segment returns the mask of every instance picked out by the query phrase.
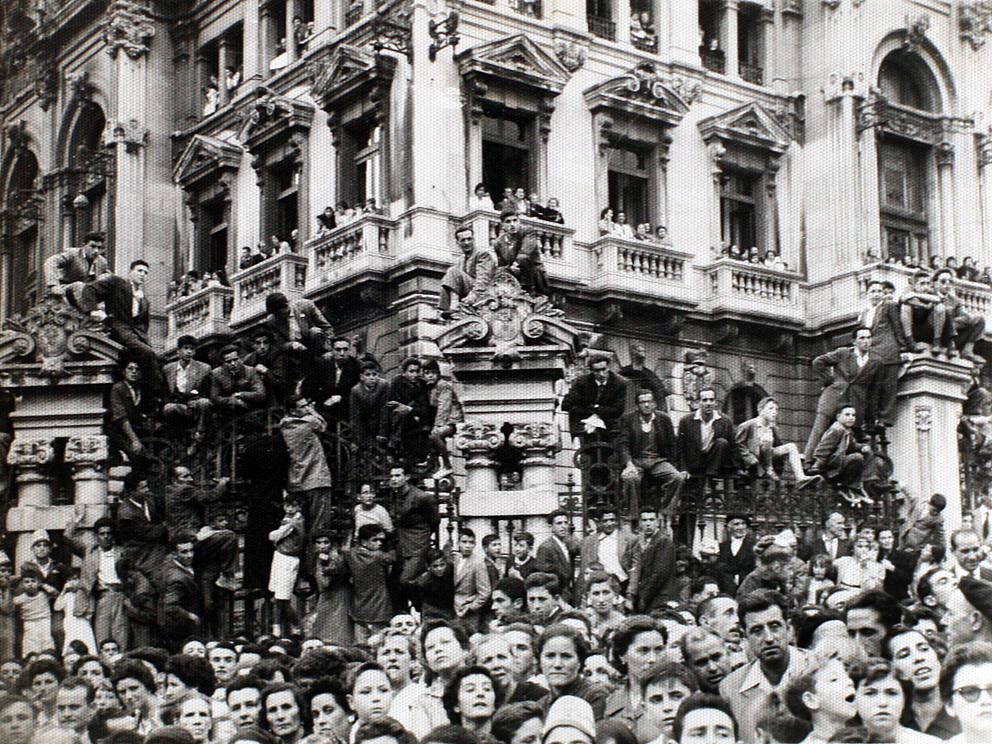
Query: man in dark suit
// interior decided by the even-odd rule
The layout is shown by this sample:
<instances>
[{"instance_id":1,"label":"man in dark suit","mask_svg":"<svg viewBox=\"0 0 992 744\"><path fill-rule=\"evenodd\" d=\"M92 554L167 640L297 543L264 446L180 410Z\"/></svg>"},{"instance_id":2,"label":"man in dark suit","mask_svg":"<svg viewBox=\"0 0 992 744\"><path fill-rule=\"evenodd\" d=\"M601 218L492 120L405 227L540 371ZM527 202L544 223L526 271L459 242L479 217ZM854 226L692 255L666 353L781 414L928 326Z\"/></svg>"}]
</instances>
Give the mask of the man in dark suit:
<instances>
[{"instance_id":1,"label":"man in dark suit","mask_svg":"<svg viewBox=\"0 0 992 744\"><path fill-rule=\"evenodd\" d=\"M287 397L291 391L291 387L288 383L290 362L287 356L274 345L273 331L263 325L253 330L251 337L252 350L244 359L245 366L254 369L264 386L268 404L277 406L284 405Z\"/></svg>"},{"instance_id":2,"label":"man in dark suit","mask_svg":"<svg viewBox=\"0 0 992 744\"><path fill-rule=\"evenodd\" d=\"M163 416L166 422L180 431L185 431L191 424L195 424L194 441L201 441L205 434L206 418L211 406L209 395L210 376L211 368L207 363L194 359L198 341L192 336L184 335L178 339L177 346L178 360L165 365L164 371L169 401L163 406Z\"/></svg>"},{"instance_id":3,"label":"man in dark suit","mask_svg":"<svg viewBox=\"0 0 992 744\"><path fill-rule=\"evenodd\" d=\"M168 553L167 527L164 523L164 508L161 501L150 491L146 476L133 469L124 479L124 491L119 501L117 515L117 529L121 547L121 557L118 562L124 562L131 569L139 571L157 584Z\"/></svg>"},{"instance_id":4,"label":"man in dark suit","mask_svg":"<svg viewBox=\"0 0 992 744\"><path fill-rule=\"evenodd\" d=\"M253 368L248 367L241 361L237 347L229 344L221 350L222 363L211 371L210 380L210 395L213 406L228 416L244 412L251 409L262 407L266 400L266 392L261 379Z\"/></svg>"},{"instance_id":5,"label":"man in dark suit","mask_svg":"<svg viewBox=\"0 0 992 744\"><path fill-rule=\"evenodd\" d=\"M609 369L610 361L605 355L597 354L590 357L589 366L591 372L576 379L562 401L562 409L569 413L569 425L572 436L581 440L583 444L595 441L609 441L615 436L617 423L624 411L625 401L625 382Z\"/></svg>"},{"instance_id":6,"label":"man in dark suit","mask_svg":"<svg viewBox=\"0 0 992 744\"><path fill-rule=\"evenodd\" d=\"M179 534L170 541L172 547L171 560L165 568L162 599L159 614L159 625L164 637L166 647L173 652L178 652L180 646L186 638L197 633L201 629L203 611L201 591L193 570L193 565L196 541L192 534Z\"/></svg>"},{"instance_id":7,"label":"man in dark suit","mask_svg":"<svg viewBox=\"0 0 992 744\"><path fill-rule=\"evenodd\" d=\"M727 568L727 574L733 578L735 585L739 586L744 577L753 571L755 567L754 539L749 530L747 518L739 514L729 514L727 521L727 539L719 544L719 563Z\"/></svg>"},{"instance_id":8,"label":"man in dark suit","mask_svg":"<svg viewBox=\"0 0 992 744\"><path fill-rule=\"evenodd\" d=\"M548 295L548 285L540 249L540 242L535 232L522 226L519 214L513 210L504 210L501 215L501 232L491 247L496 255L498 267L505 268L518 279L522 288L532 295Z\"/></svg>"},{"instance_id":9,"label":"man in dark suit","mask_svg":"<svg viewBox=\"0 0 992 744\"><path fill-rule=\"evenodd\" d=\"M810 537L801 544L799 557L806 562L814 555L819 554L826 554L832 559L852 554L853 545L850 540L845 537L846 528L844 516L840 512L834 511L826 517L823 530L818 530Z\"/></svg>"},{"instance_id":10,"label":"man in dark suit","mask_svg":"<svg viewBox=\"0 0 992 744\"><path fill-rule=\"evenodd\" d=\"M872 332L867 327L855 330L853 347L843 347L816 357L812 363L813 370L826 385L819 397L814 422L804 453L804 461L809 464L813 459L813 452L824 433L832 424L839 404L847 403L854 407L856 414L856 426L871 425L874 414L874 401L869 400L869 389L873 389L881 365L871 352Z\"/></svg>"},{"instance_id":11,"label":"man in dark suit","mask_svg":"<svg viewBox=\"0 0 992 744\"><path fill-rule=\"evenodd\" d=\"M689 474L677 468L676 439L671 421L667 414L658 412L653 391L642 390L637 393L637 411L621 416L617 445L620 461L625 466L620 477L632 491L628 496L638 496L643 504L658 508L659 499L653 486L658 485L665 493L665 511L671 514L677 506L682 487ZM642 487L646 478L652 488Z\"/></svg>"},{"instance_id":12,"label":"man in dark suit","mask_svg":"<svg viewBox=\"0 0 992 744\"><path fill-rule=\"evenodd\" d=\"M433 418L429 398L429 391L421 375L422 364L417 357L409 357L401 362L401 372L390 381L388 397L386 405L389 412L389 447L398 454L404 456L420 456L426 451L427 437Z\"/></svg>"},{"instance_id":13,"label":"man in dark suit","mask_svg":"<svg viewBox=\"0 0 992 744\"><path fill-rule=\"evenodd\" d=\"M119 452L125 453L134 466L142 467L147 463L142 437L147 436L150 427L146 411L148 406L139 363L134 360L126 360L123 369L123 379L111 386L108 409L110 420L107 430L109 444L112 458L119 461Z\"/></svg>"},{"instance_id":14,"label":"man in dark suit","mask_svg":"<svg viewBox=\"0 0 992 744\"><path fill-rule=\"evenodd\" d=\"M339 335L331 340L331 351L323 354L316 362L313 375L309 376L305 383L305 393L320 406L320 411L328 422L349 420L350 391L358 384L360 376L360 363L351 353L351 344L348 338Z\"/></svg>"},{"instance_id":15,"label":"man in dark suit","mask_svg":"<svg viewBox=\"0 0 992 744\"><path fill-rule=\"evenodd\" d=\"M567 602L571 602L574 573L574 561L576 549L570 534L571 522L569 515L563 511L557 511L548 516L551 527L551 535L540 544L537 550L535 559L537 572L554 574L558 579L562 598Z\"/></svg>"},{"instance_id":16,"label":"man in dark suit","mask_svg":"<svg viewBox=\"0 0 992 744\"><path fill-rule=\"evenodd\" d=\"M389 384L380 378L380 368L377 362L367 361L361 364L359 383L352 388L349 395L349 409L352 435L356 445L362 448L386 445L389 422L386 404L389 398Z\"/></svg>"},{"instance_id":17,"label":"man in dark suit","mask_svg":"<svg viewBox=\"0 0 992 744\"><path fill-rule=\"evenodd\" d=\"M159 360L149 341L150 304L144 293L144 286L149 273L149 265L145 260L139 259L132 262L127 279L111 274L105 274L86 285L82 291L81 309L91 313L99 302L104 302L106 323L112 339L124 346L129 357L138 361L145 384L151 397L164 396L166 387Z\"/></svg>"},{"instance_id":18,"label":"man in dark suit","mask_svg":"<svg viewBox=\"0 0 992 744\"><path fill-rule=\"evenodd\" d=\"M873 280L867 288L869 306L858 315L858 326L869 328L872 333L871 353L881 366L876 375L874 394L869 393L875 402L876 419L879 426L891 426L894 418L899 367L901 362L900 354L911 350L911 343L902 324L897 303L886 299L887 284L894 294L895 288L891 283Z\"/></svg>"},{"instance_id":19,"label":"man in dark suit","mask_svg":"<svg viewBox=\"0 0 992 744\"><path fill-rule=\"evenodd\" d=\"M869 445L859 443L855 437L853 431L856 419L856 411L853 405L842 404L837 410L834 423L826 431L815 448L814 453L816 467L826 478L835 484L839 492L853 505L862 503L871 504L872 500L862 488L862 477L867 459L872 453Z\"/></svg>"},{"instance_id":20,"label":"man in dark suit","mask_svg":"<svg viewBox=\"0 0 992 744\"><path fill-rule=\"evenodd\" d=\"M728 417L721 415L717 409L716 391L712 388L704 388L699 391L698 407L695 413L687 414L681 418L678 428L678 447L683 469L692 477L717 477L733 475L737 468L736 443L733 424Z\"/></svg>"},{"instance_id":21,"label":"man in dark suit","mask_svg":"<svg viewBox=\"0 0 992 744\"><path fill-rule=\"evenodd\" d=\"M647 614L664 606L667 601L679 601L679 581L676 574L676 554L674 542L668 534L660 529L659 515L653 508L646 506L640 509L638 530L645 543L639 551L635 551L635 555L628 592L628 598L632 603L634 611L641 614Z\"/></svg>"}]
</instances>

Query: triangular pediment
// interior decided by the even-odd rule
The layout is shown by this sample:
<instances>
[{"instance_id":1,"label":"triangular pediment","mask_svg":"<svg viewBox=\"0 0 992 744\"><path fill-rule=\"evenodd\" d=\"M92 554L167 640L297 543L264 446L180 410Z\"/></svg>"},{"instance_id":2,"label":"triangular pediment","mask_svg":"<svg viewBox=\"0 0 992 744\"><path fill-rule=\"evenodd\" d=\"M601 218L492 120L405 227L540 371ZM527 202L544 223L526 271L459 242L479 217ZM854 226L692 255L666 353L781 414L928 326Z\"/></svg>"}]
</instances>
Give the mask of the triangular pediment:
<instances>
[{"instance_id":1,"label":"triangular pediment","mask_svg":"<svg viewBox=\"0 0 992 744\"><path fill-rule=\"evenodd\" d=\"M241 139L249 151L254 153L265 147L271 139L284 139L291 132L298 129L309 130L315 108L309 103L278 94L262 86L258 90L257 98L243 104L240 113L243 124Z\"/></svg>"},{"instance_id":2,"label":"triangular pediment","mask_svg":"<svg viewBox=\"0 0 992 744\"><path fill-rule=\"evenodd\" d=\"M785 151L791 142L791 136L762 105L755 101L715 116L707 118L699 122L698 126L703 137L707 141L717 138L726 142L731 142L781 153Z\"/></svg>"},{"instance_id":3,"label":"triangular pediment","mask_svg":"<svg viewBox=\"0 0 992 744\"><path fill-rule=\"evenodd\" d=\"M623 75L606 80L588 88L583 94L590 111L606 110L622 112L651 119L655 119L672 126L676 125L689 109L689 105L667 81L663 80L652 63L642 63Z\"/></svg>"},{"instance_id":4,"label":"triangular pediment","mask_svg":"<svg viewBox=\"0 0 992 744\"><path fill-rule=\"evenodd\" d=\"M312 97L325 110L332 106L338 106L365 90L371 85L384 84L388 85L392 78L396 63L395 58L384 55L377 55L360 48L348 45L340 45L323 63L318 65L312 86Z\"/></svg>"},{"instance_id":5,"label":"triangular pediment","mask_svg":"<svg viewBox=\"0 0 992 744\"><path fill-rule=\"evenodd\" d=\"M223 169L237 169L241 161L243 150L237 145L208 135L196 134L192 138L176 162L173 172L174 178L177 182L185 186Z\"/></svg>"},{"instance_id":6,"label":"triangular pediment","mask_svg":"<svg viewBox=\"0 0 992 744\"><path fill-rule=\"evenodd\" d=\"M467 49L455 56L461 75L479 75L511 85L521 84L558 95L568 80L571 74L554 56L546 52L527 36L520 34Z\"/></svg>"}]
</instances>

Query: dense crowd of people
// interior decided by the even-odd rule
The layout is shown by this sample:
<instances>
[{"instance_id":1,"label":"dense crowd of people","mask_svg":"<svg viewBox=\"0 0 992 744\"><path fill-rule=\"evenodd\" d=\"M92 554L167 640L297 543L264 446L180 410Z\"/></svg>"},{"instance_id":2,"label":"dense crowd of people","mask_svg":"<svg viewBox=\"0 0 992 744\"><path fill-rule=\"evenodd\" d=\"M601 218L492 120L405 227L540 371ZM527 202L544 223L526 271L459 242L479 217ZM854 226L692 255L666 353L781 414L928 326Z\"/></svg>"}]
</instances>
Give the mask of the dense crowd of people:
<instances>
[{"instance_id":1,"label":"dense crowd of people","mask_svg":"<svg viewBox=\"0 0 992 744\"><path fill-rule=\"evenodd\" d=\"M0 740L14 744L97 744L362 744L664 744L860 741L977 744L992 737L992 522L984 502L947 536L944 496L902 494L896 520L883 523L860 517L888 485L877 469L880 433L893 424L898 365L914 353L983 362L973 348L984 327L954 296L950 266L918 272L900 298L887 282L871 282L852 345L818 356L812 366L825 382L806 447L780 439L776 398L756 382L753 363L721 401L704 351L686 352L679 391L689 412L674 420L669 383L646 367L643 343L632 345L630 364L613 372L611 356L590 347L560 402L578 444L607 443L617 452L624 498L597 507L583 520L564 510L549 514L546 538L518 526L481 535L450 515L423 479L451 475L448 441L464 418L455 383L444 378L437 360L408 357L389 381L376 358L353 347L310 301L268 294L265 319L250 332L250 352L231 344L220 349L214 366L199 358L197 338L180 337L176 360L164 365L148 341L147 262L134 261L126 278L108 273L95 240L48 259L44 272L51 293L105 321L109 335L123 346L122 379L108 391L110 462L129 466L122 492L104 517L86 527L82 508L61 536L39 529L30 535L30 559L17 565L0 553ZM684 489L742 477L753 482L786 480L799 490L825 479L843 506L820 524L789 528L737 512L713 521L694 545L681 545L675 528ZM477 249L470 228L455 233L463 255L442 280L441 317L483 295L496 270L505 268L535 295L548 287L531 232L519 219L536 205L518 189L503 196L500 234L493 248ZM227 423L256 411L278 412L276 426L243 443L251 497L233 511L229 478L207 479L194 466ZM335 503L336 464L328 457L326 431L345 428L354 454L383 453L385 468L359 484L346 514ZM180 444L164 478L153 479L152 433ZM254 631L254 598L265 597L264 627ZM235 601L245 600L238 636Z\"/></svg>"}]
</instances>

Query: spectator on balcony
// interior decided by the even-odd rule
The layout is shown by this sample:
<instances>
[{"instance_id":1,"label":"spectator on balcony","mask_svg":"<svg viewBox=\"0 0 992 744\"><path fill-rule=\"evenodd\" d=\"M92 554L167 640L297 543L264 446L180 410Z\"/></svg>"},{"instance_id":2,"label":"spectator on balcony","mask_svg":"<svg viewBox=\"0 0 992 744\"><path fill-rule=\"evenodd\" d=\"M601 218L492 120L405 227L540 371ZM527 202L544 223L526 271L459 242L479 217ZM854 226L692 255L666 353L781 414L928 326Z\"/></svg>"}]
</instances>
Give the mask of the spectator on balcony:
<instances>
[{"instance_id":1,"label":"spectator on balcony","mask_svg":"<svg viewBox=\"0 0 992 744\"><path fill-rule=\"evenodd\" d=\"M352 433L355 439L355 445L360 448L368 448L385 445L387 441L389 421L386 404L389 399L389 384L380 378L380 368L378 362L366 361L360 365L360 380L350 391L349 409Z\"/></svg>"},{"instance_id":2,"label":"spectator on balcony","mask_svg":"<svg viewBox=\"0 0 992 744\"><path fill-rule=\"evenodd\" d=\"M950 266L937 271L933 276L933 284L944 305L948 324L953 335L955 345L962 356L976 364L981 365L985 363L985 359L976 354L974 348L975 342L981 339L985 329L985 319L980 315L972 315L965 311L962 301L957 297L953 289L953 279L954 275Z\"/></svg>"},{"instance_id":3,"label":"spectator on balcony","mask_svg":"<svg viewBox=\"0 0 992 744\"><path fill-rule=\"evenodd\" d=\"M202 89L204 101L202 112L203 117L207 117L213 114L218 110L219 102L219 90L214 82Z\"/></svg>"},{"instance_id":4,"label":"spectator on balcony","mask_svg":"<svg viewBox=\"0 0 992 744\"><path fill-rule=\"evenodd\" d=\"M167 393L167 401L163 407L162 412L164 421L178 432L183 432L193 426L193 442L199 442L204 439L206 432L206 419L211 406L209 397L210 367L207 363L194 359L198 342L193 336L183 335L178 339L177 346L178 360L165 365L164 370Z\"/></svg>"},{"instance_id":5,"label":"spectator on balcony","mask_svg":"<svg viewBox=\"0 0 992 744\"><path fill-rule=\"evenodd\" d=\"M493 211L495 207L486 187L485 184L480 182L475 187L468 200L468 212L481 211Z\"/></svg>"},{"instance_id":6,"label":"spectator on balcony","mask_svg":"<svg viewBox=\"0 0 992 744\"><path fill-rule=\"evenodd\" d=\"M332 206L328 206L316 217L318 225L318 235L323 235L335 228L337 224L335 212Z\"/></svg>"},{"instance_id":7,"label":"spectator on balcony","mask_svg":"<svg viewBox=\"0 0 992 744\"><path fill-rule=\"evenodd\" d=\"M650 231L650 223L640 223L635 227L634 239L640 241L651 241L652 237Z\"/></svg>"},{"instance_id":8,"label":"spectator on balcony","mask_svg":"<svg viewBox=\"0 0 992 744\"><path fill-rule=\"evenodd\" d=\"M609 369L610 361L606 355L596 354L589 359L589 372L575 380L562 400L562 410L569 414L569 425L572 436L584 443L610 441L616 434L617 426L625 406L625 385L621 378Z\"/></svg>"},{"instance_id":9,"label":"spectator on balcony","mask_svg":"<svg viewBox=\"0 0 992 744\"><path fill-rule=\"evenodd\" d=\"M721 416L717 409L716 390L704 387L699 393L699 405L696 412L684 415L678 424L678 449L684 471L691 477L703 477L707 478L732 476L739 466L734 435L734 424L725 416Z\"/></svg>"},{"instance_id":10,"label":"spectator on balcony","mask_svg":"<svg viewBox=\"0 0 992 744\"><path fill-rule=\"evenodd\" d=\"M225 66L225 85L230 99L233 96L240 84L242 76L241 70L232 65Z\"/></svg>"},{"instance_id":11,"label":"spectator on balcony","mask_svg":"<svg viewBox=\"0 0 992 744\"><path fill-rule=\"evenodd\" d=\"M241 360L237 347L229 344L220 351L222 363L211 371L210 380L210 399L215 408L226 416L232 416L253 409L262 407L266 400L266 392L262 380L254 369L245 365Z\"/></svg>"},{"instance_id":12,"label":"spectator on balcony","mask_svg":"<svg viewBox=\"0 0 992 744\"><path fill-rule=\"evenodd\" d=\"M429 438L431 455L440 459L438 470L433 474L435 479L451 474L451 462L446 440L454 435L458 424L464 420L462 405L452 382L441 378L440 366L436 360L430 359L423 364L422 373L428 396L428 401L433 417L431 421Z\"/></svg>"},{"instance_id":13,"label":"spectator on balcony","mask_svg":"<svg viewBox=\"0 0 992 744\"><path fill-rule=\"evenodd\" d=\"M808 475L804 472L801 456L795 443L791 442L784 443L780 440L777 427L777 422L779 407L774 398L768 397L758 404L758 416L738 425L736 433L737 442L743 449L744 467L755 472L760 477L767 477L774 481L780 479L775 467L785 459L788 464L798 488L802 489L820 480L819 475Z\"/></svg>"},{"instance_id":14,"label":"spectator on balcony","mask_svg":"<svg viewBox=\"0 0 992 744\"><path fill-rule=\"evenodd\" d=\"M499 202L495 203L496 209L501 212L513 210L515 211L514 192L513 187L505 187Z\"/></svg>"},{"instance_id":15,"label":"spectator on balcony","mask_svg":"<svg viewBox=\"0 0 992 744\"><path fill-rule=\"evenodd\" d=\"M658 508L661 504L667 513L673 513L678 505L682 488L688 474L678 469L677 441L671 420L667 414L658 411L654 393L649 390L640 390L637 395L637 410L620 417L617 447L620 462L625 466L620 477L626 485L625 490L632 496L639 493L640 504ZM664 493L664 501L656 492L659 488Z\"/></svg>"},{"instance_id":16,"label":"spectator on balcony","mask_svg":"<svg viewBox=\"0 0 992 744\"><path fill-rule=\"evenodd\" d=\"M512 203L514 211L521 216L527 216L530 214L531 206L531 202L527 197L525 189L522 187L517 187L513 192Z\"/></svg>"},{"instance_id":17,"label":"spectator on balcony","mask_svg":"<svg viewBox=\"0 0 992 744\"><path fill-rule=\"evenodd\" d=\"M337 204L336 217L336 222L337 226L343 226L352 222L357 218L356 210L354 208L350 207L347 201L342 200Z\"/></svg>"},{"instance_id":18,"label":"spectator on balcony","mask_svg":"<svg viewBox=\"0 0 992 744\"><path fill-rule=\"evenodd\" d=\"M501 232L492 246L497 258L498 266L505 268L518 279L524 291L536 296L548 296L548 285L540 248L540 241L535 231L523 228L520 219L520 214L513 211L504 211L501 216Z\"/></svg>"},{"instance_id":19,"label":"spectator on balcony","mask_svg":"<svg viewBox=\"0 0 992 744\"><path fill-rule=\"evenodd\" d=\"M984 284L988 286L992 286L992 270L989 266L985 266L976 280L977 281Z\"/></svg>"},{"instance_id":20,"label":"spectator on balcony","mask_svg":"<svg viewBox=\"0 0 992 744\"><path fill-rule=\"evenodd\" d=\"M328 337L326 345L330 346L330 351L324 353L316 360L312 374L308 375L304 383L303 390L318 404L318 408L329 423L349 420L350 391L358 384L360 376L360 363L352 354L352 345L348 338L343 336Z\"/></svg>"},{"instance_id":21,"label":"spectator on balcony","mask_svg":"<svg viewBox=\"0 0 992 744\"><path fill-rule=\"evenodd\" d=\"M655 240L660 243L664 244L668 244L668 228L664 225L660 224L655 227Z\"/></svg>"},{"instance_id":22,"label":"spectator on balcony","mask_svg":"<svg viewBox=\"0 0 992 744\"><path fill-rule=\"evenodd\" d=\"M142 377L139 363L133 360L127 360L122 369L123 379L112 386L109 397L110 425L108 429L108 441L112 451L112 459L118 457L116 453L123 452L134 466L141 467L147 464L145 447L141 439L149 434L150 428L150 420L146 412L149 404L148 396L141 383Z\"/></svg>"},{"instance_id":23,"label":"spectator on balcony","mask_svg":"<svg viewBox=\"0 0 992 744\"><path fill-rule=\"evenodd\" d=\"M375 197L368 197L366 200L362 210L362 214L376 214L380 215L383 213L383 209L377 203Z\"/></svg>"},{"instance_id":24,"label":"spectator on balcony","mask_svg":"<svg viewBox=\"0 0 992 744\"><path fill-rule=\"evenodd\" d=\"M111 274L106 274L87 284L82 293L83 310L104 316L112 339L124 346L127 355L136 360L140 366L142 377L150 396L154 398L165 394L165 383L158 357L149 341L150 304L145 296L144 285L149 273L149 264L141 258L130 263L128 279ZM104 302L105 311L95 311L96 305Z\"/></svg>"},{"instance_id":25,"label":"spectator on balcony","mask_svg":"<svg viewBox=\"0 0 992 744\"><path fill-rule=\"evenodd\" d=\"M252 350L244 359L245 365L255 371L263 383L267 398L267 403L274 405L280 405L285 400L290 391L288 359L273 343L273 332L268 328L263 326L255 329L251 334Z\"/></svg>"},{"instance_id":26,"label":"spectator on balcony","mask_svg":"<svg viewBox=\"0 0 992 744\"><path fill-rule=\"evenodd\" d=\"M613 219L614 215L612 208L606 206L601 212L598 227L600 236L612 235L615 231L615 224Z\"/></svg>"},{"instance_id":27,"label":"spectator on balcony","mask_svg":"<svg viewBox=\"0 0 992 744\"><path fill-rule=\"evenodd\" d=\"M810 464L813 460L813 453L823 435L836 421L837 407L843 402L851 405L856 411L856 426L871 425L875 413L869 401L869 389L873 390L881 365L871 352L872 336L870 328L858 328L854 335L854 346L843 347L816 357L812 363L813 370L825 385L818 399L814 421L804 453L804 461Z\"/></svg>"},{"instance_id":28,"label":"spectator on balcony","mask_svg":"<svg viewBox=\"0 0 992 744\"><path fill-rule=\"evenodd\" d=\"M648 389L654 392L658 410L667 413L669 409L667 399L670 391L666 383L653 371L646 367L646 348L642 342L637 341L630 345L630 364L620 369L620 375L627 380L627 402L624 410L633 410L636 406L636 393L641 389Z\"/></svg>"},{"instance_id":29,"label":"spectator on balcony","mask_svg":"<svg viewBox=\"0 0 992 744\"><path fill-rule=\"evenodd\" d=\"M627 220L627 216L626 212L620 211L616 213L616 218L613 230L613 234L620 238L629 239L634 239L634 234L633 229Z\"/></svg>"},{"instance_id":30,"label":"spectator on balcony","mask_svg":"<svg viewBox=\"0 0 992 744\"><path fill-rule=\"evenodd\" d=\"M327 531L331 527L332 513L332 476L326 460L320 436L326 429L327 423L317 412L309 399L299 394L291 394L287 401L288 412L279 423L279 428L286 445L290 463L286 486L287 493L300 502L303 507L307 533Z\"/></svg>"},{"instance_id":31,"label":"spectator on balcony","mask_svg":"<svg viewBox=\"0 0 992 744\"><path fill-rule=\"evenodd\" d=\"M446 319L451 317L451 298L454 293L459 299L460 303L471 304L488 289L491 284L497 261L495 253L489 248L477 249L474 240L474 231L471 225L463 225L456 230L455 238L462 252L461 257L446 271L441 283L441 292L438 306L441 317Z\"/></svg>"},{"instance_id":32,"label":"spectator on balcony","mask_svg":"<svg viewBox=\"0 0 992 744\"><path fill-rule=\"evenodd\" d=\"M656 47L657 41L652 18L649 12L644 11L632 14L630 29L630 34L631 42L636 48L648 51L654 51Z\"/></svg>"},{"instance_id":33,"label":"spectator on balcony","mask_svg":"<svg viewBox=\"0 0 992 744\"><path fill-rule=\"evenodd\" d=\"M85 283L110 272L109 266L103 254L105 235L100 232L91 232L85 236L83 247L73 247L49 257L44 264L44 278L49 292L54 295L64 297L74 306L81 308L82 293Z\"/></svg>"},{"instance_id":34,"label":"spectator on balcony","mask_svg":"<svg viewBox=\"0 0 992 744\"><path fill-rule=\"evenodd\" d=\"M937 357L956 356L956 352L953 347L953 329L948 318L948 309L943 299L934 289L930 274L925 270L917 270L910 279L910 286L905 289L899 298L901 319L905 332L910 338L913 350L917 352L928 352Z\"/></svg>"},{"instance_id":35,"label":"spectator on balcony","mask_svg":"<svg viewBox=\"0 0 992 744\"><path fill-rule=\"evenodd\" d=\"M564 218L560 210L560 203L557 197L548 197L547 204L544 208L544 215L542 219L559 224L564 224Z\"/></svg>"},{"instance_id":36,"label":"spectator on balcony","mask_svg":"<svg viewBox=\"0 0 992 744\"><path fill-rule=\"evenodd\" d=\"M895 287L890 281L870 280L867 288L868 306L858 317L858 326L870 329L872 334L870 354L882 365L876 374L872 404L877 424L886 427L893 424L899 368L902 360L901 353L910 351L910 340L901 321L898 305L886 296L888 292L895 293Z\"/></svg>"},{"instance_id":37,"label":"spectator on balcony","mask_svg":"<svg viewBox=\"0 0 992 744\"><path fill-rule=\"evenodd\" d=\"M979 271L974 258L970 256L964 256L961 266L956 270L957 278L968 281L976 281L979 275Z\"/></svg>"},{"instance_id":38,"label":"spectator on balcony","mask_svg":"<svg viewBox=\"0 0 992 744\"><path fill-rule=\"evenodd\" d=\"M292 39L299 55L304 52L312 34L312 25L305 23L300 16L294 16L292 20Z\"/></svg>"},{"instance_id":39,"label":"spectator on balcony","mask_svg":"<svg viewBox=\"0 0 992 744\"><path fill-rule=\"evenodd\" d=\"M839 405L836 410L834 423L823 433L812 454L816 469L835 485L840 495L853 505L874 503L862 487L862 479L867 459L873 453L869 445L859 443L855 436L854 429L857 419L857 410L855 406L848 403Z\"/></svg>"}]
</instances>

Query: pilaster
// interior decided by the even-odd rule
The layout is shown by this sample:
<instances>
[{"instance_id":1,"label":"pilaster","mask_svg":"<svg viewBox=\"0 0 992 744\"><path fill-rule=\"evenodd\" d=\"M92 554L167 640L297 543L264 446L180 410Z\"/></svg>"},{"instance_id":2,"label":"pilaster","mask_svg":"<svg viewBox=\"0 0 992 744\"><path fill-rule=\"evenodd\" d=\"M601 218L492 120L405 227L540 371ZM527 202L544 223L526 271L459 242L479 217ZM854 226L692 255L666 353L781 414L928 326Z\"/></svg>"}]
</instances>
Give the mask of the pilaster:
<instances>
[{"instance_id":1,"label":"pilaster","mask_svg":"<svg viewBox=\"0 0 992 744\"><path fill-rule=\"evenodd\" d=\"M670 20L670 46L672 62L680 63L696 67L700 66L699 49L700 44L698 2L682 0L663 0L667 5L667 16ZM663 46L663 39L659 37L659 47Z\"/></svg>"},{"instance_id":2,"label":"pilaster","mask_svg":"<svg viewBox=\"0 0 992 744\"><path fill-rule=\"evenodd\" d=\"M728 77L739 78L738 12L739 6L738 0L724 0L722 17L720 22L722 47L726 55L726 73Z\"/></svg>"},{"instance_id":3,"label":"pilaster","mask_svg":"<svg viewBox=\"0 0 992 744\"><path fill-rule=\"evenodd\" d=\"M49 468L55 458L55 452L53 446L53 437L17 438L12 442L6 462L14 469L15 486L17 494L17 506L8 512L6 529L11 532L19 532L15 552L15 567L19 566L25 561L31 558L30 531L22 529L24 518L34 516L35 512L44 510L52 505L53 478Z\"/></svg>"},{"instance_id":4,"label":"pilaster","mask_svg":"<svg viewBox=\"0 0 992 744\"><path fill-rule=\"evenodd\" d=\"M978 164L983 248L983 260L979 261L980 264L987 264L992 253L992 134L988 133L976 134L976 151Z\"/></svg>"}]
</instances>

